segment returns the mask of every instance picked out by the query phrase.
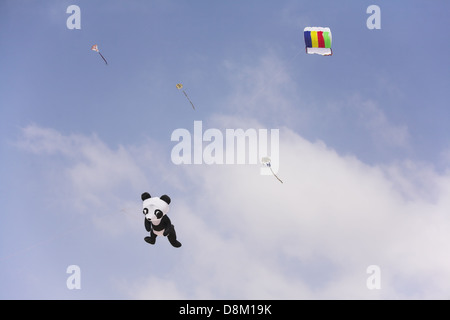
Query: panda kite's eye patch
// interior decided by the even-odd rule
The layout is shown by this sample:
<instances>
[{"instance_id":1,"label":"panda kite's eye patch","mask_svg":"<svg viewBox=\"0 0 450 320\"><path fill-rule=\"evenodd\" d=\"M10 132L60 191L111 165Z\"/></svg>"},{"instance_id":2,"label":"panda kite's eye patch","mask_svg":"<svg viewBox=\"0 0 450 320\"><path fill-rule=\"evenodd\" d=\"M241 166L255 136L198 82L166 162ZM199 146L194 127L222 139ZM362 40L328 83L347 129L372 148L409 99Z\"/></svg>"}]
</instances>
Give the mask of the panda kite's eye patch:
<instances>
[{"instance_id":1,"label":"panda kite's eye patch","mask_svg":"<svg viewBox=\"0 0 450 320\"><path fill-rule=\"evenodd\" d=\"M146 208L143 209L143 213L144 215L148 214L148 209Z\"/></svg>"},{"instance_id":2,"label":"panda kite's eye patch","mask_svg":"<svg viewBox=\"0 0 450 320\"><path fill-rule=\"evenodd\" d=\"M155 209L155 216L158 218L156 219L161 219L163 215L163 212L162 211L157 209L156 211Z\"/></svg>"}]
</instances>

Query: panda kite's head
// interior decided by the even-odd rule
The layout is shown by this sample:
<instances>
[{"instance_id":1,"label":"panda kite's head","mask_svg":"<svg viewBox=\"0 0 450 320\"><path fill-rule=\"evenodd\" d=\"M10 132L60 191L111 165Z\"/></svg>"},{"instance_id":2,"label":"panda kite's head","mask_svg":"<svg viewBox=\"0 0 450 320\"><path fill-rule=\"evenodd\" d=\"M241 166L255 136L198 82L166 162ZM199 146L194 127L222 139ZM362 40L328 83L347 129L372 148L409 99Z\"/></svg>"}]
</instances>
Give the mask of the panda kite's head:
<instances>
[{"instance_id":1,"label":"panda kite's head","mask_svg":"<svg viewBox=\"0 0 450 320\"><path fill-rule=\"evenodd\" d=\"M143 213L146 219L154 223L159 221L162 217L168 213L169 209L169 205L171 201L170 197L166 195L162 195L161 197L152 197L148 192L144 192L141 196L143 203Z\"/></svg>"}]
</instances>

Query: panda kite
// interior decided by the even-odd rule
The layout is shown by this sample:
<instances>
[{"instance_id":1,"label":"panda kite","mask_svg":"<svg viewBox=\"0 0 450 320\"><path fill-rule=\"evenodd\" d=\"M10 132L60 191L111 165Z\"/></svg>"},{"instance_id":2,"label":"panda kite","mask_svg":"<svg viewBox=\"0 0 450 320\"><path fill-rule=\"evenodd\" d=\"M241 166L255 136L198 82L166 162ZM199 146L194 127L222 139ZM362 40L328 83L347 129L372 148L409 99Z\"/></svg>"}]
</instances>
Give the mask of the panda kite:
<instances>
[{"instance_id":1,"label":"panda kite","mask_svg":"<svg viewBox=\"0 0 450 320\"><path fill-rule=\"evenodd\" d=\"M154 244L158 235L166 236L173 247L181 247L181 243L176 238L176 234L174 226L167 215L169 209L169 205L171 201L170 197L166 195L162 195L161 197L152 197L148 192L144 192L141 196L143 203L143 213L145 216L145 229L150 232L150 236L146 236L144 239L147 243Z\"/></svg>"}]
</instances>

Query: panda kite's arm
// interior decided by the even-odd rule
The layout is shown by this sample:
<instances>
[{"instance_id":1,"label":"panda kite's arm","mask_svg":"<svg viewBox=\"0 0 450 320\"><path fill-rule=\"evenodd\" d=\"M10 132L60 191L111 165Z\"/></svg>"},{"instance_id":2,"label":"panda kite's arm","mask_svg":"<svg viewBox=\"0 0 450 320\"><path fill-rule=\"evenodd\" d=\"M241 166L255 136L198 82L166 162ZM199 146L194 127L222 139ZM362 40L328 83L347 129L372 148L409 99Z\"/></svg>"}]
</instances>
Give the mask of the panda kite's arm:
<instances>
[{"instance_id":1,"label":"panda kite's arm","mask_svg":"<svg viewBox=\"0 0 450 320\"><path fill-rule=\"evenodd\" d=\"M145 227L146 231L150 232L151 231L151 227L152 225L150 221L149 221L145 218L144 217L145 223Z\"/></svg>"},{"instance_id":2,"label":"panda kite's arm","mask_svg":"<svg viewBox=\"0 0 450 320\"><path fill-rule=\"evenodd\" d=\"M172 226L170 218L166 215L162 218L161 224L162 222L165 230L164 232L164 236L167 236L171 229L171 225Z\"/></svg>"},{"instance_id":3,"label":"panda kite's arm","mask_svg":"<svg viewBox=\"0 0 450 320\"><path fill-rule=\"evenodd\" d=\"M170 227L171 226L171 222L170 218L166 215L164 215L161 221L161 222L166 229Z\"/></svg>"}]
</instances>

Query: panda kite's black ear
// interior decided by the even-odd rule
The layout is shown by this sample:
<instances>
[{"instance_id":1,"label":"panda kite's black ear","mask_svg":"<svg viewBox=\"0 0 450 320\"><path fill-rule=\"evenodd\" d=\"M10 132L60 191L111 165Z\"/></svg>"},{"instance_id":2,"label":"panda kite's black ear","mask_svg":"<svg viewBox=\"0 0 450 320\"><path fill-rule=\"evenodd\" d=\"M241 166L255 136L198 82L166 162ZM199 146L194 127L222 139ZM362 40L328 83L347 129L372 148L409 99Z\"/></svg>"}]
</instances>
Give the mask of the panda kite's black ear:
<instances>
[{"instance_id":1,"label":"panda kite's black ear","mask_svg":"<svg viewBox=\"0 0 450 320\"><path fill-rule=\"evenodd\" d=\"M170 204L171 200L169 196L167 195L163 195L159 198L168 204Z\"/></svg>"},{"instance_id":2,"label":"panda kite's black ear","mask_svg":"<svg viewBox=\"0 0 450 320\"><path fill-rule=\"evenodd\" d=\"M145 200L151 198L151 195L147 192L143 192L145 193L142 193L141 198L143 202Z\"/></svg>"}]
</instances>

